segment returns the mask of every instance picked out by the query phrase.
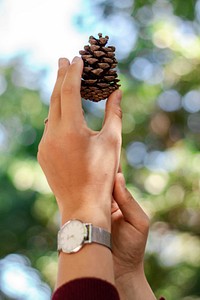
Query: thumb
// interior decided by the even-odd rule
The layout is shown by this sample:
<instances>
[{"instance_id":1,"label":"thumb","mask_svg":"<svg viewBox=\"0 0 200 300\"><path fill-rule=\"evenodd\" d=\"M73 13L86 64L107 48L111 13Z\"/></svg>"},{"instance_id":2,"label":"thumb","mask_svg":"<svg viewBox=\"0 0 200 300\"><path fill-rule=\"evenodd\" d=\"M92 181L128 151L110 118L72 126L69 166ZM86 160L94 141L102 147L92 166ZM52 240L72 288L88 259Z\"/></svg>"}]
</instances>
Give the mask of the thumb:
<instances>
[{"instance_id":1,"label":"thumb","mask_svg":"<svg viewBox=\"0 0 200 300\"><path fill-rule=\"evenodd\" d=\"M138 230L142 232L147 232L149 227L149 220L147 216L140 206L136 201L128 190L125 185L125 181L124 177L122 173L117 173L116 175L114 187L113 194L114 199L118 205L123 215L124 219L132 225Z\"/></svg>"},{"instance_id":2,"label":"thumb","mask_svg":"<svg viewBox=\"0 0 200 300\"><path fill-rule=\"evenodd\" d=\"M113 135L113 133L117 133L117 134L121 135L122 119L122 112L120 104L121 102L122 97L122 93L121 90L118 89L112 93L109 97L106 103L105 115L103 129L107 133Z\"/></svg>"}]
</instances>

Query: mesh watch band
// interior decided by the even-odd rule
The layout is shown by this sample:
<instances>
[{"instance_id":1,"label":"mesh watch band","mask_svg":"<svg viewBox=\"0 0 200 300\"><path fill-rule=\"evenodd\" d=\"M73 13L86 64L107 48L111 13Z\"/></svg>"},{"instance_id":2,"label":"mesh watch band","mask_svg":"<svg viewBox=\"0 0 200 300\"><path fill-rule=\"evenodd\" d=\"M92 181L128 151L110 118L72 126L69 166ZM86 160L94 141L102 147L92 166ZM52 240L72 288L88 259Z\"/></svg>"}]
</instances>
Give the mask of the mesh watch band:
<instances>
[{"instance_id":1,"label":"mesh watch band","mask_svg":"<svg viewBox=\"0 0 200 300\"><path fill-rule=\"evenodd\" d=\"M95 242L103 245L107 247L111 250L112 249L111 240L111 234L107 231L101 228L96 227L92 226L91 233L91 238L92 242Z\"/></svg>"}]
</instances>

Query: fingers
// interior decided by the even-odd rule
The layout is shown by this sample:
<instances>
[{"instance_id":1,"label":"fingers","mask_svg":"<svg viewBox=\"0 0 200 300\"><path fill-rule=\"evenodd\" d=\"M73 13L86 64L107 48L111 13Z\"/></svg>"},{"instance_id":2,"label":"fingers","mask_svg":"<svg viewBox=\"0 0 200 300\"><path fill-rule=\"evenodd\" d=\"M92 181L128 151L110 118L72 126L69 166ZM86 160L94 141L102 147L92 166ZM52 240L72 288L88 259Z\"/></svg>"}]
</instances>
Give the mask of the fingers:
<instances>
[{"instance_id":1,"label":"fingers","mask_svg":"<svg viewBox=\"0 0 200 300\"><path fill-rule=\"evenodd\" d=\"M109 97L106 104L105 116L103 128L102 130L110 137L114 137L113 136L121 138L122 118L122 111L120 105L122 97L122 93L119 89L115 91L114 91Z\"/></svg>"},{"instance_id":2,"label":"fingers","mask_svg":"<svg viewBox=\"0 0 200 300\"><path fill-rule=\"evenodd\" d=\"M81 79L83 67L83 62L81 58L79 57L75 57L72 62L68 69L62 85L61 92L61 118L63 118L65 122L71 125L73 123L78 125L78 121L83 120L82 108L80 91L81 85Z\"/></svg>"},{"instance_id":3,"label":"fingers","mask_svg":"<svg viewBox=\"0 0 200 300\"><path fill-rule=\"evenodd\" d=\"M118 205L114 199L115 198L112 198L111 207L111 215L117 211L118 209L119 211L119 209Z\"/></svg>"},{"instance_id":4,"label":"fingers","mask_svg":"<svg viewBox=\"0 0 200 300\"><path fill-rule=\"evenodd\" d=\"M147 216L140 206L135 200L125 186L125 182L124 177L122 173L117 173L115 180L114 188L113 193L114 200L116 201L123 215L124 219L141 232L145 233L148 231L149 225L149 220Z\"/></svg>"},{"instance_id":5,"label":"fingers","mask_svg":"<svg viewBox=\"0 0 200 300\"><path fill-rule=\"evenodd\" d=\"M63 83L64 79L70 64L69 60L65 58L60 58L58 64L59 65L57 78L52 94L50 103L49 114L48 118L51 124L56 122L60 119L61 113L61 100L60 102L61 94L61 87Z\"/></svg>"}]
</instances>

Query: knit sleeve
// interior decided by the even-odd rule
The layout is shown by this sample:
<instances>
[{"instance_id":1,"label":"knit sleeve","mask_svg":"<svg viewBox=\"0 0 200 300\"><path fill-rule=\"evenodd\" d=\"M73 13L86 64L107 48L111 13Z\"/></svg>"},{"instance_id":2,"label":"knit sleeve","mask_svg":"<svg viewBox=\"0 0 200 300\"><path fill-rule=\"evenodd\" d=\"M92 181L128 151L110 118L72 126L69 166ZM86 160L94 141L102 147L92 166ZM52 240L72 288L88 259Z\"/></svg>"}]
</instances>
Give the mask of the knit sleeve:
<instances>
[{"instance_id":1,"label":"knit sleeve","mask_svg":"<svg viewBox=\"0 0 200 300\"><path fill-rule=\"evenodd\" d=\"M65 284L59 288L55 291L52 297L52 300L81 300L103 300L101 299L108 300L120 300L118 293L115 287L111 284L106 281L100 279L94 278L81 278L69 282Z\"/></svg>"}]
</instances>

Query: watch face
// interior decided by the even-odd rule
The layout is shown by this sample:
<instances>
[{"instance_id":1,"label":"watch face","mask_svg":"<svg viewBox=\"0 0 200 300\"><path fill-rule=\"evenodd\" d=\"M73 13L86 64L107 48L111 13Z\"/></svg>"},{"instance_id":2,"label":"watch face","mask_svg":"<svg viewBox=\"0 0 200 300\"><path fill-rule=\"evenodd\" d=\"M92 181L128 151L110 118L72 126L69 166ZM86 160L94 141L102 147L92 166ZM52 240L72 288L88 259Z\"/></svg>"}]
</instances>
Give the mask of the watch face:
<instances>
[{"instance_id":1,"label":"watch face","mask_svg":"<svg viewBox=\"0 0 200 300\"><path fill-rule=\"evenodd\" d=\"M60 245L63 251L67 253L76 252L82 247L84 241L85 231L85 227L83 223L81 221L77 220L71 220L65 224L61 229L60 233L59 234Z\"/></svg>"}]
</instances>

